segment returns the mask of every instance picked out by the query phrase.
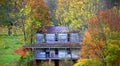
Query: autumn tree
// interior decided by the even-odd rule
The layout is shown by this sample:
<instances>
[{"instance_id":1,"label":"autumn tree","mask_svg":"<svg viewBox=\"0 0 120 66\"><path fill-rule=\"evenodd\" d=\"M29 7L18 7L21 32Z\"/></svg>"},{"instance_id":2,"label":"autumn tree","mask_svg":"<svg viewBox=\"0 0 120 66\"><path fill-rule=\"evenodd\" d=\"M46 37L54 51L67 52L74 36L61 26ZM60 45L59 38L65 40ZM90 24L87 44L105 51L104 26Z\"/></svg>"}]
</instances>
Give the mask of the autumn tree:
<instances>
[{"instance_id":1,"label":"autumn tree","mask_svg":"<svg viewBox=\"0 0 120 66\"><path fill-rule=\"evenodd\" d=\"M2 16L0 17L1 19L2 21L0 23L2 24L9 23L5 25L9 26L8 27L8 34L11 35L12 33L13 30L14 33L13 29L19 28L19 29L22 29L24 37L24 41L30 43L34 42L34 38L33 37L35 36L33 36L37 30L38 30L40 26L47 26L52 24L51 21L51 17L49 13L47 4L42 0L33 0L35 1L31 0L8 0L10 1L6 0L5 1L2 5L2 11L0 11L0 13ZM2 18L3 18L5 19L2 20ZM16 32L20 32L18 31L16 31ZM20 28L18 27L22 27Z\"/></svg>"},{"instance_id":2,"label":"autumn tree","mask_svg":"<svg viewBox=\"0 0 120 66\"><path fill-rule=\"evenodd\" d=\"M36 0L32 1L34 0L28 0L30 1L26 1L30 11L29 14L28 18L27 16L28 20L26 20L26 22L25 26L29 26L24 29L27 31L27 36L28 40L31 40L30 41L30 43L32 43L34 38L34 36L33 36L36 32L39 28L40 29L41 26L50 26L52 24L51 20L51 16L48 10L48 5L43 1L45 0ZM26 12L28 12L28 10L23 10ZM29 38L30 36L32 38L29 39ZM29 23L30 22L32 23Z\"/></svg>"},{"instance_id":3,"label":"autumn tree","mask_svg":"<svg viewBox=\"0 0 120 66\"><path fill-rule=\"evenodd\" d=\"M58 22L60 25L74 26L78 26L85 27L83 26L87 27L87 21L99 11L97 11L98 9L97 10L98 7L103 5L102 2L101 4L99 0L94 1L96 0L58 0L57 3L56 12L55 10L56 14L56 18Z\"/></svg>"},{"instance_id":4,"label":"autumn tree","mask_svg":"<svg viewBox=\"0 0 120 66\"><path fill-rule=\"evenodd\" d=\"M83 42L81 46L82 46L81 53L80 51L82 58L86 59L90 60L88 59L94 59L92 60L96 59L98 60L99 58L99 60L102 64L102 66L108 66L106 65L114 66L118 66L120 65L119 62L120 57L119 56L120 48L119 44L120 46L119 40L120 42L119 36L120 38L120 26L119 28L120 22L120 16L118 12L116 12L116 7L114 7L114 8L106 10L101 10L98 15L94 16L89 22L89 27L87 31L85 32Z\"/></svg>"}]
</instances>

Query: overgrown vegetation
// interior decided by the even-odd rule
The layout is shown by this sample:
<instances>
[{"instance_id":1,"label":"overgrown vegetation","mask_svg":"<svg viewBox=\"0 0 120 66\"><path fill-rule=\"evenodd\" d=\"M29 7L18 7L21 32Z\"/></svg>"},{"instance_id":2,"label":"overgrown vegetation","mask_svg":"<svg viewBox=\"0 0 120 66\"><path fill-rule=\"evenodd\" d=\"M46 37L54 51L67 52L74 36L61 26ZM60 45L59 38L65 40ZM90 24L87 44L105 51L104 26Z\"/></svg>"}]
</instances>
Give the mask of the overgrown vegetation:
<instances>
[{"instance_id":1,"label":"overgrown vegetation","mask_svg":"<svg viewBox=\"0 0 120 66\"><path fill-rule=\"evenodd\" d=\"M58 25L71 26L75 26L79 27L83 30L87 28L86 32L84 34L84 38L82 43L80 52L81 56L81 57L74 66L120 66L120 18L120 0L111 0L107 1L99 0L57 0L56 8L55 11L57 23L54 24ZM51 20L51 16L49 12L49 9L46 3L42 0L0 0L0 66L30 66L26 64L31 61L33 59L29 53L25 58L24 58L14 53L14 52L17 48L26 44L34 43L35 41L35 36L34 36L37 30L39 29L40 31L43 30L45 31L44 28L39 28L42 26L51 26L52 24ZM43 63L43 65L48 65L45 63Z\"/></svg>"},{"instance_id":2,"label":"overgrown vegetation","mask_svg":"<svg viewBox=\"0 0 120 66\"><path fill-rule=\"evenodd\" d=\"M82 47L80 52L82 57L81 58L75 66L89 66L87 65L92 66L120 66L120 52L119 54L120 50L120 26L119 28L120 24L120 16L119 9L116 13L116 7L111 8L113 9L103 10L103 11L101 10L98 15L95 15L89 22L89 27L84 34L83 43L81 44L81 48ZM89 65L90 64L92 65Z\"/></svg>"},{"instance_id":3,"label":"overgrown vegetation","mask_svg":"<svg viewBox=\"0 0 120 66\"><path fill-rule=\"evenodd\" d=\"M8 31L4 32L1 31L0 36L0 66L18 66L23 65L23 66L33 60L30 54L27 53L27 54L26 58L21 58L21 56L17 54L15 54L15 50L19 47L25 45L24 41L23 34L19 33L20 34L8 36L8 34L6 32ZM7 30L4 28L3 28L3 29Z\"/></svg>"},{"instance_id":4,"label":"overgrown vegetation","mask_svg":"<svg viewBox=\"0 0 120 66\"><path fill-rule=\"evenodd\" d=\"M22 40L18 40L23 38L21 38L22 36L23 35L9 36L5 33L0 33L0 66L15 66L19 60L20 58L20 56L15 54L14 51L14 50L20 46L24 45L24 42Z\"/></svg>"}]
</instances>

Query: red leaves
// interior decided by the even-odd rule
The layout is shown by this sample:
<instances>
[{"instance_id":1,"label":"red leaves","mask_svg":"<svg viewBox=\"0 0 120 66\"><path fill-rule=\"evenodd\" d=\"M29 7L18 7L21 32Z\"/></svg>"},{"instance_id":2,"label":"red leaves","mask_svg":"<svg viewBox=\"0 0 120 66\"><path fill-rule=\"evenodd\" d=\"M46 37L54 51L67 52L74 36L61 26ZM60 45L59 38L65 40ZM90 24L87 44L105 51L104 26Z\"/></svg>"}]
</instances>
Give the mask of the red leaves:
<instances>
[{"instance_id":1,"label":"red leaves","mask_svg":"<svg viewBox=\"0 0 120 66\"><path fill-rule=\"evenodd\" d=\"M104 42L101 41L96 44L100 47L105 46Z\"/></svg>"},{"instance_id":2,"label":"red leaves","mask_svg":"<svg viewBox=\"0 0 120 66\"><path fill-rule=\"evenodd\" d=\"M95 22L98 22L98 18L99 17L95 16L89 21L90 26L91 24L95 24Z\"/></svg>"},{"instance_id":3,"label":"red leaves","mask_svg":"<svg viewBox=\"0 0 120 66\"><path fill-rule=\"evenodd\" d=\"M80 53L82 57L82 58L86 58L88 56L87 52L88 54L88 48L85 44L85 46L82 46L82 48L80 52Z\"/></svg>"},{"instance_id":4,"label":"red leaves","mask_svg":"<svg viewBox=\"0 0 120 66\"><path fill-rule=\"evenodd\" d=\"M100 31L99 28L103 28L106 27L110 29L110 31L114 32L119 31L120 31L120 26L119 28L120 24L120 17L114 10L110 9L108 10L101 11L100 10L99 15L93 17L89 22L89 27L91 28L89 28L93 33L93 31L96 32L96 29ZM103 27L101 27L100 24L103 25L105 26ZM99 22L98 20L99 18Z\"/></svg>"},{"instance_id":5,"label":"red leaves","mask_svg":"<svg viewBox=\"0 0 120 66\"><path fill-rule=\"evenodd\" d=\"M120 16L112 10L106 10L104 11L100 11L99 15L93 17L89 22L89 27L87 31L85 32L83 42L82 48L80 54L81 52L81 57L84 58L95 58L99 59L103 61L102 59L106 59L104 58L108 55L106 54L109 54L108 50L109 48L107 47L111 44L106 42L111 39L111 40L116 39L117 39L117 35L119 34L120 28ZM120 43L113 43L118 45ZM119 63L120 61L119 59L118 61L115 61ZM117 56L120 56L116 54L114 54Z\"/></svg>"},{"instance_id":6,"label":"red leaves","mask_svg":"<svg viewBox=\"0 0 120 66\"><path fill-rule=\"evenodd\" d=\"M24 47L20 47L13 52L21 56L22 57L26 57L27 52L25 48Z\"/></svg>"},{"instance_id":7,"label":"red leaves","mask_svg":"<svg viewBox=\"0 0 120 66\"><path fill-rule=\"evenodd\" d=\"M89 53L92 54L94 53L94 50L91 49L90 51L89 49Z\"/></svg>"},{"instance_id":8,"label":"red leaves","mask_svg":"<svg viewBox=\"0 0 120 66\"><path fill-rule=\"evenodd\" d=\"M91 34L96 34L93 32L94 33L89 33L92 31L88 30L87 30L84 35L84 37L82 47L81 52L80 52L83 58L91 57L95 57L93 58L98 57L96 58L100 57L96 54L96 52L99 53L100 52L102 54L101 48L102 50L105 46L104 42L102 41L93 41L98 39L95 38L91 36L93 35Z\"/></svg>"},{"instance_id":9,"label":"red leaves","mask_svg":"<svg viewBox=\"0 0 120 66\"><path fill-rule=\"evenodd\" d=\"M32 8L35 4L34 1L30 2L29 3L29 4Z\"/></svg>"}]
</instances>

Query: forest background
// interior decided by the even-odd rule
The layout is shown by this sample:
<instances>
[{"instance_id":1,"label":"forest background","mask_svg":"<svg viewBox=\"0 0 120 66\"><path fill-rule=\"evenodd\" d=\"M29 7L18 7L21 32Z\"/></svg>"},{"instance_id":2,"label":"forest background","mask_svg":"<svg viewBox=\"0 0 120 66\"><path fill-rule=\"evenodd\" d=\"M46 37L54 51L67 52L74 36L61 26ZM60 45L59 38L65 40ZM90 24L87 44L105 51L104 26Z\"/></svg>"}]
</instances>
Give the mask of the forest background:
<instances>
[{"instance_id":1,"label":"forest background","mask_svg":"<svg viewBox=\"0 0 120 66\"><path fill-rule=\"evenodd\" d=\"M44 31L44 27L41 28L41 26L76 26L79 28L76 30L83 30L83 34L84 34L83 41L81 45L81 51L80 49L81 59L79 59L75 65L76 66L83 66L81 65L88 66L88 65L95 66L120 66L120 26L120 4L119 6L120 2L119 0L0 0L0 66L16 66L20 64L24 66L25 65L32 60L31 56L28 52L28 54L24 60L21 60L21 56L25 57L24 56L25 53L22 52L18 53L20 55L15 54L15 50L20 47L27 44L34 44L35 42L35 33L40 29ZM88 30L84 31L86 28Z\"/></svg>"}]
</instances>

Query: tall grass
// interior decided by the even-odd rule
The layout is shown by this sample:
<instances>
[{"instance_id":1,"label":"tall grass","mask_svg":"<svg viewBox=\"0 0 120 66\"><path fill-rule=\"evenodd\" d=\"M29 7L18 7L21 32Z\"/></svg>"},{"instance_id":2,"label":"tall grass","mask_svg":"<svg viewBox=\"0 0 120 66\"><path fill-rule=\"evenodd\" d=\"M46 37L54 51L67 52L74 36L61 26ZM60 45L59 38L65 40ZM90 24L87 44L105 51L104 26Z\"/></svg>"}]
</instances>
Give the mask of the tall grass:
<instances>
[{"instance_id":1,"label":"tall grass","mask_svg":"<svg viewBox=\"0 0 120 66\"><path fill-rule=\"evenodd\" d=\"M14 53L14 50L18 48L19 46L23 46L24 44L23 39L23 35L21 34L10 36L7 35L7 29L3 29L5 30L1 29L0 36L0 66L16 66L16 65L20 58L20 56Z\"/></svg>"}]
</instances>

